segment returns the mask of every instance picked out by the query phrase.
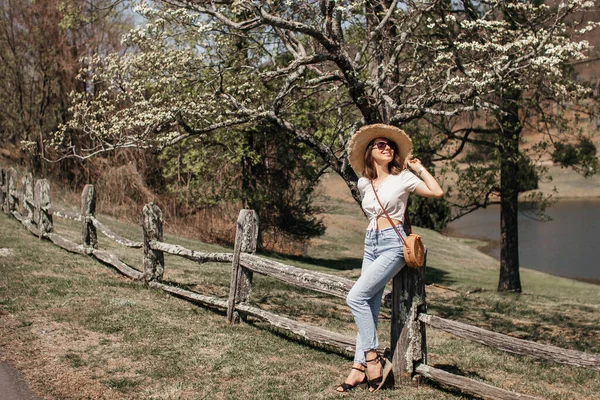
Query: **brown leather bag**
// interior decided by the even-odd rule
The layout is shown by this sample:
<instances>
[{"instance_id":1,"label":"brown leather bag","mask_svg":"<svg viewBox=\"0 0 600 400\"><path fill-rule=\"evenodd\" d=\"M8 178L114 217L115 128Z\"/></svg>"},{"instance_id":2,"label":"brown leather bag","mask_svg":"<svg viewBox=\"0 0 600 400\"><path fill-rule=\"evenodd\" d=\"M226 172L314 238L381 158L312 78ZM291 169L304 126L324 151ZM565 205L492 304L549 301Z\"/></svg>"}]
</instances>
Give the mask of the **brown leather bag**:
<instances>
[{"instance_id":1,"label":"brown leather bag","mask_svg":"<svg viewBox=\"0 0 600 400\"><path fill-rule=\"evenodd\" d=\"M377 201L384 212L391 225L403 242L404 246L404 258L407 265L412 268L419 268L424 265L425 253L425 247L419 234L412 233L405 238L403 237L380 201L372 181L371 180L371 185Z\"/></svg>"}]
</instances>

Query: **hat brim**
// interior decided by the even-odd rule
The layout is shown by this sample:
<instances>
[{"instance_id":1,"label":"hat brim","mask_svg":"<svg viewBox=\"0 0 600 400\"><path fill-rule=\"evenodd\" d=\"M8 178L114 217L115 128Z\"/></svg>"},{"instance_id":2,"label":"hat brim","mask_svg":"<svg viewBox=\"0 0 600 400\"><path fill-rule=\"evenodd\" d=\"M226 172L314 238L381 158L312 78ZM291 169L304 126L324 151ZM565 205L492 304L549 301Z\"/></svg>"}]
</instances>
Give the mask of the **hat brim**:
<instances>
[{"instance_id":1,"label":"hat brim","mask_svg":"<svg viewBox=\"0 0 600 400\"><path fill-rule=\"evenodd\" d=\"M368 144L374 139L379 137L388 139L396 144L398 152L402 161L401 163L404 168L407 158L412 154L412 141L408 135L401 129L387 124L374 124L361 127L352 137L349 142L348 149L348 158L352 168L359 175L363 175L365 154Z\"/></svg>"}]
</instances>

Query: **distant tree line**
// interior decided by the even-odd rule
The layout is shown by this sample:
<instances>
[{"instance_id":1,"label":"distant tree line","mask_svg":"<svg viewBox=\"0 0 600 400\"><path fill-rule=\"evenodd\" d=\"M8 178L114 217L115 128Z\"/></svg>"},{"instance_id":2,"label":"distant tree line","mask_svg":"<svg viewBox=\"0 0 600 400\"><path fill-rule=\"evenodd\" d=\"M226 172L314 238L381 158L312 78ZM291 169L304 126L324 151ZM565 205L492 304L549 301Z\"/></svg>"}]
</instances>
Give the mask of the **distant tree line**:
<instances>
[{"instance_id":1,"label":"distant tree line","mask_svg":"<svg viewBox=\"0 0 600 400\"><path fill-rule=\"evenodd\" d=\"M0 18L0 112L0 142L17 145L16 150L20 150L22 143L26 143L31 150L28 154L22 153L19 157L37 172L49 166L42 160L53 157L52 149L46 146L51 134L71 118L71 92L83 93L90 90L90 77L79 75L81 69L86 67L93 54L107 54L119 51L122 47L120 42L122 34L132 27L131 22L120 13L121 3L107 0L2 0ZM60 164L59 169L65 173L81 164L75 158ZM74 142L78 142L80 138L73 137Z\"/></svg>"}]
</instances>

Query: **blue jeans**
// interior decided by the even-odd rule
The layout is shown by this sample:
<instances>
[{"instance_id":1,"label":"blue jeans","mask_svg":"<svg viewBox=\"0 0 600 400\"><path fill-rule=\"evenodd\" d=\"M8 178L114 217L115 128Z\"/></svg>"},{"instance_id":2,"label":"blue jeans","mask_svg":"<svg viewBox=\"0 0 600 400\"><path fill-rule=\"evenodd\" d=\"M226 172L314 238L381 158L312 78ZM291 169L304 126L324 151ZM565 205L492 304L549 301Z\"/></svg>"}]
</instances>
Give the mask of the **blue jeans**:
<instances>
[{"instance_id":1,"label":"blue jeans","mask_svg":"<svg viewBox=\"0 0 600 400\"><path fill-rule=\"evenodd\" d=\"M354 362L366 365L365 352L378 348L377 325L382 296L386 285L405 265L403 254L403 243L392 226L381 230L368 230L365 237L364 254L361 275L349 292L346 299L353 315L358 329ZM400 225L399 230L403 232Z\"/></svg>"}]
</instances>

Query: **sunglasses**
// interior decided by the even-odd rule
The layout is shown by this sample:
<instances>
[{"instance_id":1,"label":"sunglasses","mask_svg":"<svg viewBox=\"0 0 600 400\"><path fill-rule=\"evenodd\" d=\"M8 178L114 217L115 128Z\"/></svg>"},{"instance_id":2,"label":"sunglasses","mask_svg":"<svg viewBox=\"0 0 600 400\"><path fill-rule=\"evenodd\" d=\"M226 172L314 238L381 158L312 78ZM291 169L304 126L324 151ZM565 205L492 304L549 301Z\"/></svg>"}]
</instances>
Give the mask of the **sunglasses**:
<instances>
[{"instance_id":1,"label":"sunglasses","mask_svg":"<svg viewBox=\"0 0 600 400\"><path fill-rule=\"evenodd\" d=\"M380 141L373 144L373 149L376 148L380 151L384 151L388 145L392 150L395 150L395 146L391 143L384 141Z\"/></svg>"}]
</instances>

